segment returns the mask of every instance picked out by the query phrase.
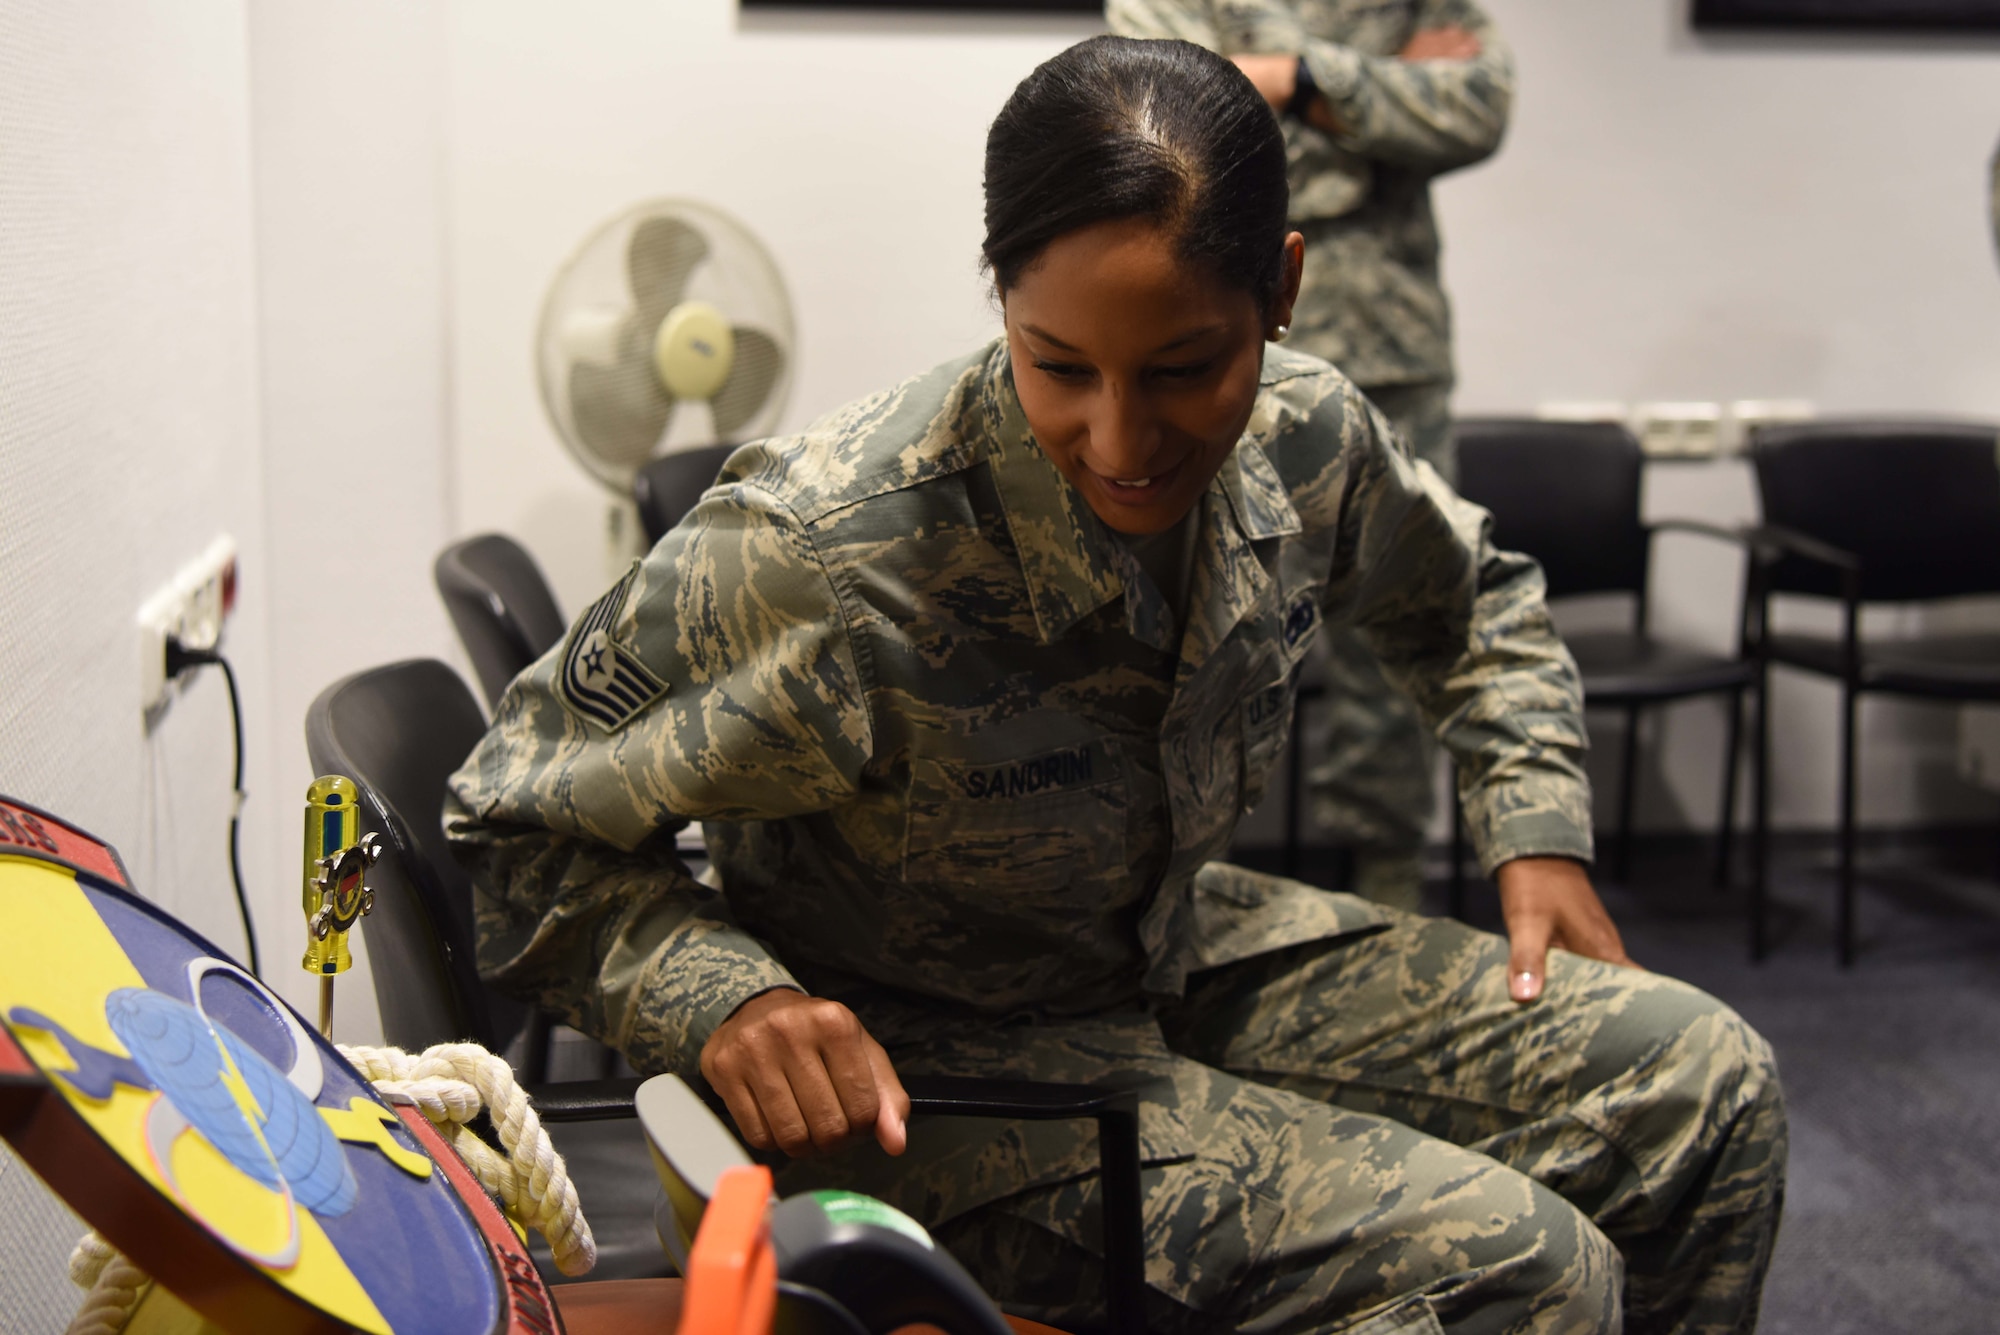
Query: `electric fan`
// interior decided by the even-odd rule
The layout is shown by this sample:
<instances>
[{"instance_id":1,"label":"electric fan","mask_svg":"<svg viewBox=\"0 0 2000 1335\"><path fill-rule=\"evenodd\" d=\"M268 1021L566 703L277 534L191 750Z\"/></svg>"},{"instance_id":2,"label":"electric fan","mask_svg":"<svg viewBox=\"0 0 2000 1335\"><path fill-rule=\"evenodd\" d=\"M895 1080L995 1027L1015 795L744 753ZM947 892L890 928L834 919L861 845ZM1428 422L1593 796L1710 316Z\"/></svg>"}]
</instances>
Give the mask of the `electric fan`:
<instances>
[{"instance_id":1,"label":"electric fan","mask_svg":"<svg viewBox=\"0 0 2000 1335\"><path fill-rule=\"evenodd\" d=\"M650 458L679 448L752 439L769 431L784 408L794 337L788 295L770 255L744 225L718 209L688 200L662 199L639 204L596 229L557 274L541 307L536 344L541 396L556 432L586 469L613 493L613 546L637 526L624 523L635 471Z\"/></svg>"}]
</instances>

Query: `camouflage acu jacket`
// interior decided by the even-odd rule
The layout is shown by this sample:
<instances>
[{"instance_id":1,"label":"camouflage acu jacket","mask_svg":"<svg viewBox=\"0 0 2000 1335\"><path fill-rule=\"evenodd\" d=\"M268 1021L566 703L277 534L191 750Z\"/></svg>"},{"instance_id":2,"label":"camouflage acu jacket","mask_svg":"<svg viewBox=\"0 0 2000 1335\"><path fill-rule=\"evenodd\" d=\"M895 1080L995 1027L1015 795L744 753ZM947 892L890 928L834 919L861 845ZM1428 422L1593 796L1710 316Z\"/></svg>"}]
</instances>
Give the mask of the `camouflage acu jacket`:
<instances>
[{"instance_id":1,"label":"camouflage acu jacket","mask_svg":"<svg viewBox=\"0 0 2000 1335\"><path fill-rule=\"evenodd\" d=\"M1295 344L1338 365L1363 387L1448 380L1451 376L1449 309L1439 279L1439 239L1428 190L1431 177L1482 160L1497 150L1511 109L1514 83L1512 57L1493 23L1471 0L1107 0L1107 18L1113 31L1127 36L1185 39L1226 54L1302 54L1342 130L1331 136L1290 116L1282 118L1291 166L1292 216L1309 240L1306 280L1293 326ZM1482 54L1471 61L1406 62L1394 58L1416 32L1447 26L1463 27L1480 39Z\"/></svg>"},{"instance_id":2,"label":"camouflage acu jacket","mask_svg":"<svg viewBox=\"0 0 2000 1335\"><path fill-rule=\"evenodd\" d=\"M1299 660L1329 619L1357 624L1434 721L1463 770L1470 828L1488 866L1529 853L1590 855L1575 668L1548 623L1538 567L1487 542L1488 518L1394 448L1386 426L1343 376L1315 358L1271 348L1250 427L1203 499L1185 624L1035 444L1015 395L1002 342L827 416L802 434L744 446L694 511L508 689L490 732L453 780L446 828L477 881L481 968L497 985L555 1007L647 1068L692 1072L707 1034L748 996L792 981L789 965L990 1011L1080 1014L1179 990L1188 971L1353 929L1364 904L1289 882L1204 872L1264 788L1286 738ZM673 832L702 819L722 892L692 880L674 855Z\"/></svg>"}]
</instances>

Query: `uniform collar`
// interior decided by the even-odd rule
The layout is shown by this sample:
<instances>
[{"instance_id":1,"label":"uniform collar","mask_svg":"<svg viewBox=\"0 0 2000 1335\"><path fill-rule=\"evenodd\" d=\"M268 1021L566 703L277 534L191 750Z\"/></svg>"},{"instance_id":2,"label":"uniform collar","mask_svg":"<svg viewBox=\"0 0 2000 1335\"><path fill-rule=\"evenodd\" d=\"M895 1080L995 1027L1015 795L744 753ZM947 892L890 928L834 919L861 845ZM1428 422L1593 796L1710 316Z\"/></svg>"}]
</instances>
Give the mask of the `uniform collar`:
<instances>
[{"instance_id":1,"label":"uniform collar","mask_svg":"<svg viewBox=\"0 0 2000 1335\"><path fill-rule=\"evenodd\" d=\"M1131 558L1035 441L1017 397L1004 338L993 345L985 370L986 455L1017 547L1040 640L1048 644L1078 622L1126 593L1126 573L1133 568ZM1204 554L1241 549L1249 542L1301 532L1302 524L1283 483L1260 442L1276 428L1262 394L1249 431L1223 465L1200 506L1204 519L1197 541L1197 568L1209 563Z\"/></svg>"}]
</instances>

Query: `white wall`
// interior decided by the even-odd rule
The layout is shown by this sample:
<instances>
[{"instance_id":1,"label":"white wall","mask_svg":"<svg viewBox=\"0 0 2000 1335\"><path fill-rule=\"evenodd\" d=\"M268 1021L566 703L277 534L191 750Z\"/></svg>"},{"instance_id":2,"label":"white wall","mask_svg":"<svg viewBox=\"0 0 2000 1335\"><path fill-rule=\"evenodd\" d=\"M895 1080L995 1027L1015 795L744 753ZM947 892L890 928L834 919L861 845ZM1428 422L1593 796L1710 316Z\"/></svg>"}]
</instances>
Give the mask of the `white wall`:
<instances>
[{"instance_id":1,"label":"white wall","mask_svg":"<svg viewBox=\"0 0 2000 1335\"><path fill-rule=\"evenodd\" d=\"M228 888L229 724L219 678L198 679L149 736L141 722L134 616L143 598L220 531L235 534L249 576L229 645L247 686L250 783L268 780L268 605L257 427L255 307L244 11L238 5L124 5L117 17L52 1L0 6L0 408L0 791L48 808L118 845L145 892L232 951L242 942ZM11 1205L0 1241L0 1312L58 1330L73 1304L61 1262L82 1228L50 1212L0 1151L0 1182ZM272 838L253 820L244 847L252 871L271 866Z\"/></svg>"},{"instance_id":2,"label":"white wall","mask_svg":"<svg viewBox=\"0 0 2000 1335\"><path fill-rule=\"evenodd\" d=\"M248 12L262 409L263 511L267 518L271 680L267 735L272 767L255 809L281 851L270 872L279 901L263 931L272 961L265 974L310 1014L317 989L296 963L303 941L298 902L298 813L312 775L302 735L306 707L325 685L362 668L417 655L456 659L459 650L431 581L430 563L453 531L445 239L447 30L442 4L392 0L329 7L304 0L262 0ZM363 943L355 971L338 989L337 1036L359 1042L380 1037Z\"/></svg>"}]
</instances>

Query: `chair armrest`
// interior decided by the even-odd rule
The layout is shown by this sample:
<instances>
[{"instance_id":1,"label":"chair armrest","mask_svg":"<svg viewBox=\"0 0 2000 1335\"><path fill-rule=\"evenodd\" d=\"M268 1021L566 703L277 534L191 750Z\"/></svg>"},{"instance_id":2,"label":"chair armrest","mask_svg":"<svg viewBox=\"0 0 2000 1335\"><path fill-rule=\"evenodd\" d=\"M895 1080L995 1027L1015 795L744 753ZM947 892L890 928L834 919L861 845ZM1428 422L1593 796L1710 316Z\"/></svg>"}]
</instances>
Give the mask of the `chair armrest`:
<instances>
[{"instance_id":1,"label":"chair armrest","mask_svg":"<svg viewBox=\"0 0 2000 1335\"><path fill-rule=\"evenodd\" d=\"M1808 535L1780 525L1764 524L1750 530L1748 536L1751 544L1750 581L1756 606L1754 617L1746 607L1745 639L1768 670L1770 648L1769 609L1771 569L1789 555L1838 570L1843 616L1842 651L1844 674L1850 685L1857 679L1860 665L1859 632L1862 563L1858 556Z\"/></svg>"},{"instance_id":2,"label":"chair armrest","mask_svg":"<svg viewBox=\"0 0 2000 1335\"><path fill-rule=\"evenodd\" d=\"M522 1085L542 1123L582 1122L637 1117L634 1099L643 1078L614 1078L605 1079Z\"/></svg>"},{"instance_id":3,"label":"chair armrest","mask_svg":"<svg viewBox=\"0 0 2000 1335\"><path fill-rule=\"evenodd\" d=\"M1033 1081L936 1076L912 1076L902 1079L914 1114L968 1116L1029 1120L1093 1119L1098 1123L1100 1176L1104 1191L1103 1241L1109 1326L1114 1335L1143 1335L1144 1252L1137 1094L1133 1091Z\"/></svg>"},{"instance_id":4,"label":"chair armrest","mask_svg":"<svg viewBox=\"0 0 2000 1335\"><path fill-rule=\"evenodd\" d=\"M1859 574L1861 561L1854 554L1781 525L1756 525L1744 534L1758 560L1768 564L1779 556L1793 555L1838 569L1849 575Z\"/></svg>"},{"instance_id":5,"label":"chair armrest","mask_svg":"<svg viewBox=\"0 0 2000 1335\"><path fill-rule=\"evenodd\" d=\"M1729 527L1691 519L1675 518L1656 521L1645 526L1649 536L1664 532L1675 532L1707 537L1733 545L1748 548L1752 544L1754 527Z\"/></svg>"}]
</instances>

